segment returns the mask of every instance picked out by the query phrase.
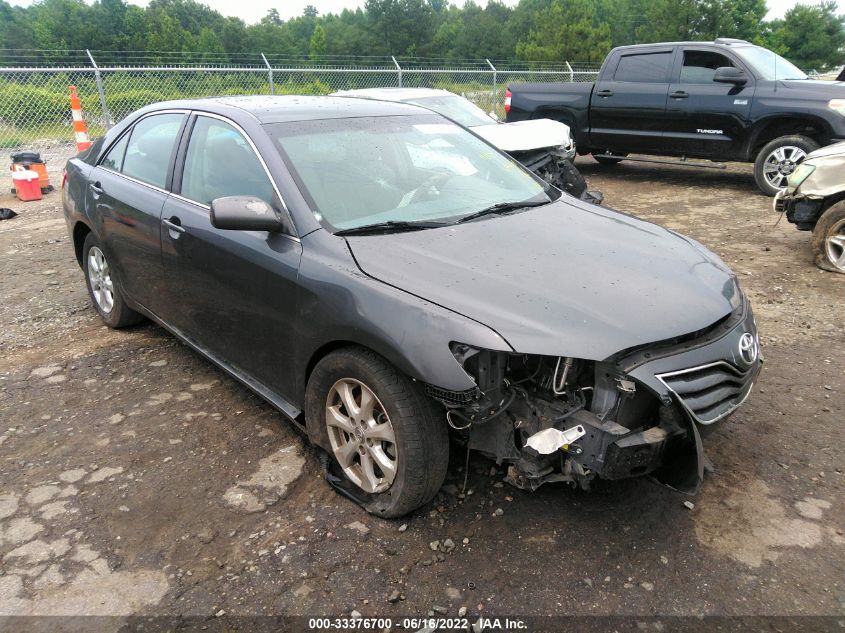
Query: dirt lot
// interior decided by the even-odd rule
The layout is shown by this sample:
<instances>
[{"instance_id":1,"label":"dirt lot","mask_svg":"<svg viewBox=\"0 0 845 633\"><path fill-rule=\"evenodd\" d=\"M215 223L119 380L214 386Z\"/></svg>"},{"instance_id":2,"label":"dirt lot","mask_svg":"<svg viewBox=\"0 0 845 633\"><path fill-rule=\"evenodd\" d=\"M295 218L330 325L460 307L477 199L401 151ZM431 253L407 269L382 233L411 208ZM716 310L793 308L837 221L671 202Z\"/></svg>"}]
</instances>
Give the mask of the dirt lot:
<instances>
[{"instance_id":1,"label":"dirt lot","mask_svg":"<svg viewBox=\"0 0 845 633\"><path fill-rule=\"evenodd\" d=\"M784 221L776 226L769 199L757 194L747 165L722 172L628 163L609 169L578 159L593 188L604 190L607 204L691 235L718 253L735 270L754 305L767 361L748 404L709 437L706 448L716 468L689 509L683 496L645 480L598 485L589 494L552 484L530 494L502 485L503 473L481 458L471 460L468 494L460 495L462 455L453 460L448 482L431 506L400 522L375 519L331 490L322 479L315 455L277 412L154 325L117 332L103 327L91 307L66 233L58 194L24 205L4 195L0 204L18 210L20 217L0 223L0 350L0 614L200 615L212 624L234 616L276 614L393 616L467 612L471 615L836 615L845 627L845 334L843 328L845 277L819 271L812 265L808 236ZM117 618L94 628L121 628Z\"/></svg>"}]
</instances>

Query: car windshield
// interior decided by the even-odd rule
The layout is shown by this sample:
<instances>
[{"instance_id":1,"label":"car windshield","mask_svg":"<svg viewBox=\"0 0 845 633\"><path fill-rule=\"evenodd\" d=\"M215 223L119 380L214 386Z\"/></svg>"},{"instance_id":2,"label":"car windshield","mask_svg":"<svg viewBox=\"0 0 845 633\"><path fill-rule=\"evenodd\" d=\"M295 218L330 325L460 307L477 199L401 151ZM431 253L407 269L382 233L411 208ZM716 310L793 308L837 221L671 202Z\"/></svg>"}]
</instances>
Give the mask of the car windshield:
<instances>
[{"instance_id":1,"label":"car windshield","mask_svg":"<svg viewBox=\"0 0 845 633\"><path fill-rule=\"evenodd\" d=\"M527 206L547 203L559 196L558 192L460 126L434 114L428 115L345 118L268 124L267 129L318 220L333 231L354 229L384 222L434 224L451 223L495 205L523 203Z\"/></svg>"},{"instance_id":2,"label":"car windshield","mask_svg":"<svg viewBox=\"0 0 845 633\"><path fill-rule=\"evenodd\" d=\"M745 46L732 49L758 73L766 80L804 80L808 79L807 75L786 59L767 49L755 46Z\"/></svg>"},{"instance_id":3,"label":"car windshield","mask_svg":"<svg viewBox=\"0 0 845 633\"><path fill-rule=\"evenodd\" d=\"M480 108L467 99L454 95L441 95L434 96L404 99L403 102L423 106L453 120L466 127L473 127L485 125L496 125L497 121L493 119Z\"/></svg>"}]
</instances>

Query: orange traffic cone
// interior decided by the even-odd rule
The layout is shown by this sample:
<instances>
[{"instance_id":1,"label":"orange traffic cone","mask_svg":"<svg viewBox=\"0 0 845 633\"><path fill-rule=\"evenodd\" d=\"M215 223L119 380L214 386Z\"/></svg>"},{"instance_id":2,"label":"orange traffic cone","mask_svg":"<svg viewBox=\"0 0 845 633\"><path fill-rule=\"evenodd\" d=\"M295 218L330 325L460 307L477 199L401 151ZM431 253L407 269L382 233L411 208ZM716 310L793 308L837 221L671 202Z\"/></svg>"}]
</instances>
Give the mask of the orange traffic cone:
<instances>
[{"instance_id":1,"label":"orange traffic cone","mask_svg":"<svg viewBox=\"0 0 845 633\"><path fill-rule=\"evenodd\" d=\"M77 94L77 89L74 85L69 87L74 132L77 151L81 152L89 148L92 144L89 139L87 126L83 118L81 104Z\"/></svg>"}]
</instances>

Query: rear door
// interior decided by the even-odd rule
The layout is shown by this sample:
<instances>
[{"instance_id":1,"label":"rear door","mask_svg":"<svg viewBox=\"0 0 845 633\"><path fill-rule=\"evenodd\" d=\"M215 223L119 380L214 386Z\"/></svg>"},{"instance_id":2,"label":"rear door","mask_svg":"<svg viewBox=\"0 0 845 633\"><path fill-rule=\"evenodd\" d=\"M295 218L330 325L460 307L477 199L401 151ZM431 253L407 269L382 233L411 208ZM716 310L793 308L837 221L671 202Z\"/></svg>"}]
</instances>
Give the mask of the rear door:
<instances>
[{"instance_id":1,"label":"rear door","mask_svg":"<svg viewBox=\"0 0 845 633\"><path fill-rule=\"evenodd\" d=\"M662 149L662 137L665 125L664 121L670 73L674 52L674 47L656 47L645 49L637 48L622 52L617 60L611 62L595 86L590 106L590 146L600 150L608 150L620 152L632 152L636 151L657 152Z\"/></svg>"},{"instance_id":2,"label":"rear door","mask_svg":"<svg viewBox=\"0 0 845 633\"><path fill-rule=\"evenodd\" d=\"M754 93L754 76L741 62L729 53L701 47L689 46L679 51L673 69L673 82L669 88L666 118L667 128L665 134L667 146L675 153L725 159L735 158L740 156ZM745 87L713 82L713 77L718 67L732 66L744 69L749 80Z\"/></svg>"},{"instance_id":3,"label":"rear door","mask_svg":"<svg viewBox=\"0 0 845 633\"><path fill-rule=\"evenodd\" d=\"M130 299L155 312L161 283L160 223L162 209L167 198L176 146L188 114L182 111L167 111L143 117L114 142L90 174L87 195L87 205L110 260L115 268L119 284Z\"/></svg>"},{"instance_id":4,"label":"rear door","mask_svg":"<svg viewBox=\"0 0 845 633\"><path fill-rule=\"evenodd\" d=\"M297 277L302 247L297 236L263 231L218 230L210 222L210 202L218 198L239 195L256 196L286 212L280 195L267 169L246 133L232 121L216 115L198 114L192 118L191 129L180 148L173 196L166 201L162 215L161 232L164 274L168 280L166 321L199 346L278 393L291 399L294 393L291 373L287 367L296 330Z\"/></svg>"}]
</instances>

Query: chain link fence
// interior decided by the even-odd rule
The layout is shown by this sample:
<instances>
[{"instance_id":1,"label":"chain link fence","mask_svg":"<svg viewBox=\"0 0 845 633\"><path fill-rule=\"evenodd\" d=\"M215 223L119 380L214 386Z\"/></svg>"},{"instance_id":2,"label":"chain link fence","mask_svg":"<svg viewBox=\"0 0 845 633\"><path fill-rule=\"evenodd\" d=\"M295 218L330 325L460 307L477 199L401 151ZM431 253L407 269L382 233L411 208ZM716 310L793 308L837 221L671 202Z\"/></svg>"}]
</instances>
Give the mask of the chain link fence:
<instances>
[{"instance_id":1,"label":"chain link fence","mask_svg":"<svg viewBox=\"0 0 845 633\"><path fill-rule=\"evenodd\" d=\"M392 58L323 58L304 60L260 55L243 57L235 61L205 54L139 53L90 51L0 51L0 152L6 156L22 151L38 151L47 162L55 183L66 160L75 154L68 86L76 85L92 140L136 109L158 101L196 97L247 94L328 94L337 90L398 86L440 88L465 96L486 111L503 117L504 90L512 82L593 82L598 72L598 64L507 63L488 60L447 61L443 60ZM2 166L3 186L11 185L10 172Z\"/></svg>"}]
</instances>

